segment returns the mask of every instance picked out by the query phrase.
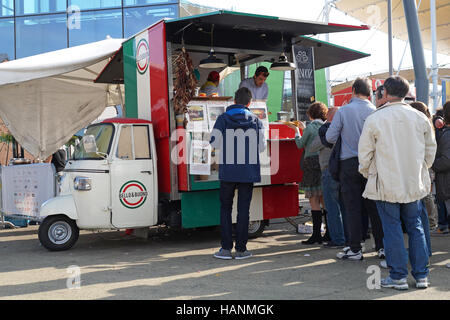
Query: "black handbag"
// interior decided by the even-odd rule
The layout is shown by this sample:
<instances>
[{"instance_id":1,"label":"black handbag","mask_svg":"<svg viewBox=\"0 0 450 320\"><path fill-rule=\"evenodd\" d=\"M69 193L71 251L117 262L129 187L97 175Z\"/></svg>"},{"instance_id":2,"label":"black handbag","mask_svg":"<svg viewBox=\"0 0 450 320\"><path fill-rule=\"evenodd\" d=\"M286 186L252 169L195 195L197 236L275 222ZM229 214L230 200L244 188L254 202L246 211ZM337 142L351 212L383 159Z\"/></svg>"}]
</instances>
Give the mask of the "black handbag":
<instances>
[{"instance_id":1,"label":"black handbag","mask_svg":"<svg viewBox=\"0 0 450 320\"><path fill-rule=\"evenodd\" d=\"M339 136L332 150L331 155L329 161L329 171L332 177L335 181L339 181L340 162L341 144L341 136Z\"/></svg>"}]
</instances>

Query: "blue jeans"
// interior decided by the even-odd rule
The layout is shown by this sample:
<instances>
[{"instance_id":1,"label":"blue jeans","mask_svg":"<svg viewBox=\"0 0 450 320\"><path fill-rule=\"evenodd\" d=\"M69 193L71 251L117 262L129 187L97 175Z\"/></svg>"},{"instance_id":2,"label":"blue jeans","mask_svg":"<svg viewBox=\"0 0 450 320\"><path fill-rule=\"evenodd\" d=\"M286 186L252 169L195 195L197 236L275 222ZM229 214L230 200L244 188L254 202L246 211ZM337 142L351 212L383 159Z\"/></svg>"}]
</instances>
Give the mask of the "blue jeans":
<instances>
[{"instance_id":1,"label":"blue jeans","mask_svg":"<svg viewBox=\"0 0 450 320\"><path fill-rule=\"evenodd\" d=\"M437 200L436 200L438 212L438 226L440 230L446 229L449 227L448 220L448 211L450 211L450 208L447 209L446 206L445 202Z\"/></svg>"},{"instance_id":2,"label":"blue jeans","mask_svg":"<svg viewBox=\"0 0 450 320\"><path fill-rule=\"evenodd\" d=\"M330 237L333 243L339 245L345 245L346 241L344 229L343 218L345 214L343 208L342 203L340 200L340 187L339 182L335 181L332 177L328 169L322 171L322 189L324 201L327 212L327 220Z\"/></svg>"},{"instance_id":3,"label":"blue jeans","mask_svg":"<svg viewBox=\"0 0 450 320\"><path fill-rule=\"evenodd\" d=\"M421 219L422 209L419 201L404 204L402 203L392 203L381 201L376 201L376 203L381 220L384 234L384 246L387 265L390 267L390 277L395 280L399 280L407 277L408 273L408 253L405 248L400 218L401 216L406 228L409 240L409 258L412 268L412 275L416 280L424 278L428 276L429 270L427 266L429 258L427 245Z\"/></svg>"},{"instance_id":4,"label":"blue jeans","mask_svg":"<svg viewBox=\"0 0 450 320\"><path fill-rule=\"evenodd\" d=\"M237 209L236 243L235 247L236 251L243 252L247 250L246 245L248 241L249 215L250 204L251 202L253 190L253 183L244 183L220 181L220 200L221 204L220 211L221 233L221 245L223 249L230 250L233 248L232 233L232 213L233 201L236 189L238 190Z\"/></svg>"},{"instance_id":5,"label":"blue jeans","mask_svg":"<svg viewBox=\"0 0 450 320\"><path fill-rule=\"evenodd\" d=\"M426 211L426 206L423 200L421 200L420 202L419 200L419 205L421 208L421 214L420 216L422 224L424 231L427 247L428 252L428 256L431 257L432 255L431 244L430 233L429 220L427 210Z\"/></svg>"}]
</instances>

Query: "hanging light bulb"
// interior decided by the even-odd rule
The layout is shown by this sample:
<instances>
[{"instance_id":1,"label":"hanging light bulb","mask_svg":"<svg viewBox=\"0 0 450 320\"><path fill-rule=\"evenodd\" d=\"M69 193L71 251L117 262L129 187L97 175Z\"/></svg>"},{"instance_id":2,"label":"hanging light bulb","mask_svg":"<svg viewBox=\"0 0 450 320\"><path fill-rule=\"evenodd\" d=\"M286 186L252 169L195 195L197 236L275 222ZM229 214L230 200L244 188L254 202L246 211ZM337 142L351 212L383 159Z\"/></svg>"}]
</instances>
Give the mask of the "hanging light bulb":
<instances>
[{"instance_id":1,"label":"hanging light bulb","mask_svg":"<svg viewBox=\"0 0 450 320\"><path fill-rule=\"evenodd\" d=\"M209 54L209 55L206 59L202 59L200 62L199 67L204 68L215 68L213 69L225 67L228 65L221 59L216 57L215 50L214 52L213 45L213 36L214 24L212 25L211 34L211 48Z\"/></svg>"},{"instance_id":2,"label":"hanging light bulb","mask_svg":"<svg viewBox=\"0 0 450 320\"><path fill-rule=\"evenodd\" d=\"M288 71L295 70L296 68L295 64L293 62L289 62L284 52L284 43L283 34L282 36L282 52L278 59L278 61L273 63L272 64L270 68L271 70L282 71Z\"/></svg>"}]
</instances>

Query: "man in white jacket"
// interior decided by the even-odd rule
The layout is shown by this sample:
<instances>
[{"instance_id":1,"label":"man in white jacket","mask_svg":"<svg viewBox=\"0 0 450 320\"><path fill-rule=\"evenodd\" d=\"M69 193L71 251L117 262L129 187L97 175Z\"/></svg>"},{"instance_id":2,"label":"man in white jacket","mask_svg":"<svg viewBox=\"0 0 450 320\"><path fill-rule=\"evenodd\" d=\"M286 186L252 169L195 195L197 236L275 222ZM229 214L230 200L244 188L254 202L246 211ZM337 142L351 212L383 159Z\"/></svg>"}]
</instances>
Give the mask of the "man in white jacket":
<instances>
[{"instance_id":1,"label":"man in white jacket","mask_svg":"<svg viewBox=\"0 0 450 320\"><path fill-rule=\"evenodd\" d=\"M420 200L427 195L430 189L430 181L428 170L433 164L436 151L436 145L431 125L425 115L402 101L409 91L409 83L403 78L398 76L387 78L384 84L385 89L383 95L388 102L369 116L365 122L358 146L359 170L362 175L368 179L363 197L376 201L383 228L386 261L390 269L390 275L381 281L381 286L403 290L408 288L407 278L408 272L408 254L404 245L400 216L404 222L409 238L409 257L412 268L412 274L416 281L416 288L427 288L429 284L428 279L428 255L424 232L420 217Z\"/></svg>"}]
</instances>

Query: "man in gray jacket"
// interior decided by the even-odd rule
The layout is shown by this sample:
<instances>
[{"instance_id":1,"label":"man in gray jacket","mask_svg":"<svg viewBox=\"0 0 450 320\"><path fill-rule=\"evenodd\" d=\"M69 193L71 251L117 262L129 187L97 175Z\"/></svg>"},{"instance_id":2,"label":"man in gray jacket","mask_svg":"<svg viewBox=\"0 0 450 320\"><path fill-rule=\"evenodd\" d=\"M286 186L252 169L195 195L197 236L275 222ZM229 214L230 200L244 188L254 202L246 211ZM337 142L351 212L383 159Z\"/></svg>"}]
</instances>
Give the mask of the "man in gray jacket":
<instances>
[{"instance_id":1,"label":"man in gray jacket","mask_svg":"<svg viewBox=\"0 0 450 320\"><path fill-rule=\"evenodd\" d=\"M363 258L361 242L363 241L363 214L368 214L371 220L372 230L374 236L379 258L384 260L383 233L379 216L374 202L367 199L363 199L362 195L367 181L358 171L358 145L365 119L377 109L370 101L372 90L372 85L370 80L366 78L363 79L359 78L354 81L352 88L353 96L349 104L340 108L335 115L331 125L326 134L326 141L334 145L340 136L342 141L341 146L339 177L346 216L346 221L349 238L348 240L350 245L337 254L338 259L355 260L362 260Z\"/></svg>"}]
</instances>

